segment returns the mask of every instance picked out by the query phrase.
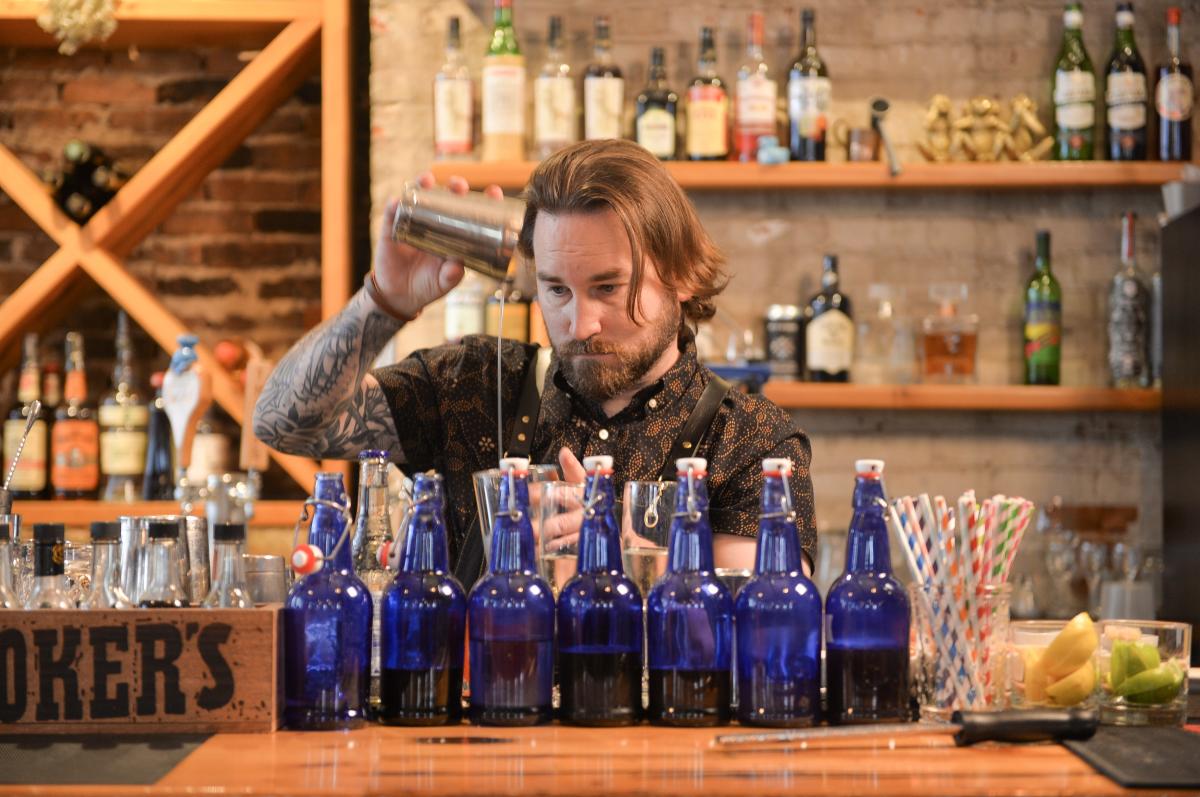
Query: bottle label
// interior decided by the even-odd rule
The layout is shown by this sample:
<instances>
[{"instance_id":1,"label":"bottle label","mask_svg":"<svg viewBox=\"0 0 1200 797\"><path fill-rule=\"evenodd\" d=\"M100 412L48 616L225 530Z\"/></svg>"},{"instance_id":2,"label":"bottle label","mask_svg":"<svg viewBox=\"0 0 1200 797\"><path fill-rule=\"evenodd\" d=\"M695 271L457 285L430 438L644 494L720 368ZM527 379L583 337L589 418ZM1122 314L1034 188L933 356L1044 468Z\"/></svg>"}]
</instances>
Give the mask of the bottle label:
<instances>
[{"instance_id":1,"label":"bottle label","mask_svg":"<svg viewBox=\"0 0 1200 797\"><path fill-rule=\"evenodd\" d=\"M1056 74L1054 96L1056 125L1061 129L1085 129L1093 127L1095 123L1095 109L1094 104L1096 93L1094 74L1080 70L1058 70Z\"/></svg>"},{"instance_id":2,"label":"bottle label","mask_svg":"<svg viewBox=\"0 0 1200 797\"><path fill-rule=\"evenodd\" d=\"M850 318L842 310L831 309L812 319L806 326L806 357L809 370L835 373L849 370L852 362L854 335L854 327Z\"/></svg>"},{"instance_id":3,"label":"bottle label","mask_svg":"<svg viewBox=\"0 0 1200 797\"><path fill-rule=\"evenodd\" d=\"M143 431L103 431L100 436L100 462L102 473L107 476L138 476L144 472L145 459L147 444L147 434Z\"/></svg>"},{"instance_id":4,"label":"bottle label","mask_svg":"<svg viewBox=\"0 0 1200 797\"><path fill-rule=\"evenodd\" d=\"M621 133L624 96L624 82L622 78L607 76L592 76L586 78L584 82L585 124L585 138L589 140L600 139L621 138Z\"/></svg>"},{"instance_id":5,"label":"bottle label","mask_svg":"<svg viewBox=\"0 0 1200 797\"><path fill-rule=\"evenodd\" d=\"M39 492L46 488L47 467L48 431L46 421L36 420L32 427L20 460L13 474L10 490L26 492ZM4 426L4 475L8 473L20 441L26 423L25 418L6 420Z\"/></svg>"},{"instance_id":6,"label":"bottle label","mask_svg":"<svg viewBox=\"0 0 1200 797\"><path fill-rule=\"evenodd\" d=\"M1107 105L1107 120L1110 127L1122 130L1138 130L1146 127L1147 117L1147 91L1145 75L1131 72L1109 74L1107 81L1106 101Z\"/></svg>"},{"instance_id":7,"label":"bottle label","mask_svg":"<svg viewBox=\"0 0 1200 797\"><path fill-rule=\"evenodd\" d=\"M435 114L435 150L437 154L468 154L472 150L473 122L472 115L473 105L471 80L464 78L449 78L435 81L434 92Z\"/></svg>"},{"instance_id":8,"label":"bottle label","mask_svg":"<svg viewBox=\"0 0 1200 797\"><path fill-rule=\"evenodd\" d=\"M637 119L637 142L658 158L671 158L675 156L676 146L676 122L674 114L664 108L649 108Z\"/></svg>"},{"instance_id":9,"label":"bottle label","mask_svg":"<svg viewBox=\"0 0 1200 797\"><path fill-rule=\"evenodd\" d=\"M576 100L574 84L568 76L546 76L537 78L534 85L535 121L535 143L539 145L557 145L571 143L576 140Z\"/></svg>"},{"instance_id":10,"label":"bottle label","mask_svg":"<svg viewBox=\"0 0 1200 797\"><path fill-rule=\"evenodd\" d=\"M50 544L43 543L34 545L35 551L34 572L35 576L63 576L65 571L65 551L63 542Z\"/></svg>"},{"instance_id":11,"label":"bottle label","mask_svg":"<svg viewBox=\"0 0 1200 797\"><path fill-rule=\"evenodd\" d=\"M1060 362L1061 340L1061 303L1057 301L1038 300L1026 302L1024 331L1025 347L1025 358L1028 363L1041 364L1052 364Z\"/></svg>"},{"instance_id":12,"label":"bottle label","mask_svg":"<svg viewBox=\"0 0 1200 797\"><path fill-rule=\"evenodd\" d=\"M736 98L737 102L737 123L740 128L774 129L776 119L777 85L775 81L757 73L749 77L738 81Z\"/></svg>"},{"instance_id":13,"label":"bottle label","mask_svg":"<svg viewBox=\"0 0 1200 797\"><path fill-rule=\"evenodd\" d=\"M1119 386L1144 385L1148 383L1148 334L1149 295L1147 288L1140 280L1121 274L1115 278L1110 296L1108 328L1109 348L1108 359L1113 382Z\"/></svg>"},{"instance_id":14,"label":"bottle label","mask_svg":"<svg viewBox=\"0 0 1200 797\"><path fill-rule=\"evenodd\" d=\"M482 130L485 135L501 134L523 135L525 131L525 70L523 66L512 64L493 64L484 65L482 84Z\"/></svg>"},{"instance_id":15,"label":"bottle label","mask_svg":"<svg viewBox=\"0 0 1200 797\"><path fill-rule=\"evenodd\" d=\"M689 156L708 157L725 157L728 153L728 102L725 90L717 86L706 85L691 87L688 92L686 150Z\"/></svg>"},{"instance_id":16,"label":"bottle label","mask_svg":"<svg viewBox=\"0 0 1200 797\"><path fill-rule=\"evenodd\" d=\"M831 81L826 77L795 75L788 82L788 98L789 116L797 127L801 138L820 141L825 140L832 92Z\"/></svg>"},{"instance_id":17,"label":"bottle label","mask_svg":"<svg viewBox=\"0 0 1200 797\"><path fill-rule=\"evenodd\" d=\"M22 371L19 378L17 400L24 404L40 398L39 374L35 371Z\"/></svg>"},{"instance_id":18,"label":"bottle label","mask_svg":"<svg viewBox=\"0 0 1200 797\"><path fill-rule=\"evenodd\" d=\"M1156 107L1159 115L1162 119L1173 122L1182 122L1191 118L1194 104L1194 87L1192 81L1184 74L1175 73L1166 75L1159 81L1156 91Z\"/></svg>"},{"instance_id":19,"label":"bottle label","mask_svg":"<svg viewBox=\"0 0 1200 797\"><path fill-rule=\"evenodd\" d=\"M52 433L52 458L51 483L57 490L78 491L91 491L97 489L99 482L99 431L95 422L88 420L61 420L55 423Z\"/></svg>"},{"instance_id":20,"label":"bottle label","mask_svg":"<svg viewBox=\"0 0 1200 797\"><path fill-rule=\"evenodd\" d=\"M45 400L44 402L49 408L57 407L60 403L63 396L62 383L58 374L51 372L44 375L42 394Z\"/></svg>"},{"instance_id":21,"label":"bottle label","mask_svg":"<svg viewBox=\"0 0 1200 797\"><path fill-rule=\"evenodd\" d=\"M109 405L101 406L98 411L98 419L101 427L119 428L124 427L147 427L149 420L149 409L147 405Z\"/></svg>"}]
</instances>

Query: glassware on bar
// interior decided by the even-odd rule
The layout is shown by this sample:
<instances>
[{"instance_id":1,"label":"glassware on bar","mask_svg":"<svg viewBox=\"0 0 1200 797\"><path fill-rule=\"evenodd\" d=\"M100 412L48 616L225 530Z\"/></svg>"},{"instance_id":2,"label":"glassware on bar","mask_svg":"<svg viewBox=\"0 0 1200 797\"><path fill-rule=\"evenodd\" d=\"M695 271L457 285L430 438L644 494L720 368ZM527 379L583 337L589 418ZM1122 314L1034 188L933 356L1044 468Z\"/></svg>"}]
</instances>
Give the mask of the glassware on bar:
<instances>
[{"instance_id":1,"label":"glassware on bar","mask_svg":"<svg viewBox=\"0 0 1200 797\"><path fill-rule=\"evenodd\" d=\"M189 606L188 594L180 578L180 569L178 565L179 525L176 521L158 520L147 523L146 529L147 540L142 559L145 576L144 588L139 592L138 608L183 608Z\"/></svg>"},{"instance_id":2,"label":"glassware on bar","mask_svg":"<svg viewBox=\"0 0 1200 797\"><path fill-rule=\"evenodd\" d=\"M642 714L643 601L641 593L623 571L620 530L615 515L615 497L611 456L584 457L583 465L587 472L586 496L578 542L578 571L561 589L557 605L558 659L561 705L559 716L564 723L608 727L638 723Z\"/></svg>"},{"instance_id":3,"label":"glassware on bar","mask_svg":"<svg viewBox=\"0 0 1200 797\"><path fill-rule=\"evenodd\" d=\"M89 589L79 605L81 609L124 609L132 607L132 603L122 590L120 580L120 540L121 526L119 522L105 522L100 521L91 523L90 528L92 548L90 583Z\"/></svg>"},{"instance_id":4,"label":"glassware on bar","mask_svg":"<svg viewBox=\"0 0 1200 797\"><path fill-rule=\"evenodd\" d=\"M388 487L388 456L386 451L369 449L359 453L359 474L357 512L352 540L352 549L355 574L365 583L375 608L372 627L370 705L374 710L379 704L381 670L380 659L381 631L380 627L381 603L384 592L392 582L392 575L380 560L379 552L382 547L392 542L392 521L390 511Z\"/></svg>"},{"instance_id":5,"label":"glassware on bar","mask_svg":"<svg viewBox=\"0 0 1200 797\"><path fill-rule=\"evenodd\" d=\"M501 509L500 494L502 471L498 468L493 468L472 473L477 509L480 520L480 526L485 562L490 561L492 532L496 515ZM549 464L530 464L528 480L530 484L558 480L559 476L557 466Z\"/></svg>"},{"instance_id":6,"label":"glassware on bar","mask_svg":"<svg viewBox=\"0 0 1200 797\"><path fill-rule=\"evenodd\" d=\"M25 605L25 609L76 609L76 604L70 597L64 572L64 553L65 527L59 523L40 523L34 525L33 541L34 567L31 593Z\"/></svg>"},{"instance_id":7,"label":"glassware on bar","mask_svg":"<svg viewBox=\"0 0 1200 797\"><path fill-rule=\"evenodd\" d=\"M733 599L714 571L712 530L708 519L707 462L702 458L680 458L676 464L678 474L675 511L673 515L667 573L653 586L647 601L647 619L649 682L649 720L656 724L692 727L709 727L728 723L731 718L731 683L733 620Z\"/></svg>"},{"instance_id":8,"label":"glassware on bar","mask_svg":"<svg viewBox=\"0 0 1200 797\"><path fill-rule=\"evenodd\" d=\"M646 481L630 480L624 484L622 512L622 548L624 571L634 582L645 600L655 584L666 572L671 521L675 503L676 486L674 482Z\"/></svg>"},{"instance_id":9,"label":"glassware on bar","mask_svg":"<svg viewBox=\"0 0 1200 797\"><path fill-rule=\"evenodd\" d=\"M528 484L529 462L525 458L504 458L500 462L499 508L495 515L488 572L471 590L468 602L470 678L471 698L469 716L473 723L484 725L524 726L545 723L552 719L552 690L554 671L554 600L549 585L537 574L536 547L531 522Z\"/></svg>"},{"instance_id":10,"label":"glassware on bar","mask_svg":"<svg viewBox=\"0 0 1200 797\"><path fill-rule=\"evenodd\" d=\"M444 486L440 474L418 474L414 479L412 508L402 533L404 547L395 579L385 592L379 610L381 617L381 676L380 703L375 716L386 725L437 725L456 724L461 720L466 612L466 594L450 572L444 517Z\"/></svg>"},{"instance_id":11,"label":"glassware on bar","mask_svg":"<svg viewBox=\"0 0 1200 797\"><path fill-rule=\"evenodd\" d=\"M20 609L23 605L19 599L16 590L16 583L14 579L14 569L15 557L12 544L12 540L16 538L15 529L20 525L10 520L15 516L7 515L0 515L0 609Z\"/></svg>"},{"instance_id":12,"label":"glassware on bar","mask_svg":"<svg viewBox=\"0 0 1200 797\"><path fill-rule=\"evenodd\" d=\"M213 527L213 558L212 585L210 591L201 604L205 608L254 608L254 602L250 595L246 574L243 552L246 530L245 523L215 523Z\"/></svg>"},{"instance_id":13,"label":"glassware on bar","mask_svg":"<svg viewBox=\"0 0 1200 797\"><path fill-rule=\"evenodd\" d=\"M536 519L534 530L538 546L539 571L557 598L564 583L576 574L577 569L584 494L584 484L556 481L530 484L532 514Z\"/></svg>"},{"instance_id":14,"label":"glassware on bar","mask_svg":"<svg viewBox=\"0 0 1200 797\"><path fill-rule=\"evenodd\" d=\"M788 481L793 466L789 459L763 459L763 483L755 573L736 595L735 607L738 701L737 718L741 724L786 727L810 726L819 722L821 673L820 666L822 603L815 586L803 573L801 548Z\"/></svg>"},{"instance_id":15,"label":"glassware on bar","mask_svg":"<svg viewBox=\"0 0 1200 797\"><path fill-rule=\"evenodd\" d=\"M1094 707L1096 702L1099 638L1095 627L1086 613L1081 613L1071 621L1055 620L1014 621L1010 625L1010 643L1007 667L1009 677L1011 705L1021 708L1050 707Z\"/></svg>"},{"instance_id":16,"label":"glassware on bar","mask_svg":"<svg viewBox=\"0 0 1200 797\"><path fill-rule=\"evenodd\" d=\"M1192 627L1188 623L1171 622L1107 620L1100 623L1099 671L1101 723L1117 725L1184 725L1188 713L1188 673L1190 661Z\"/></svg>"}]
</instances>

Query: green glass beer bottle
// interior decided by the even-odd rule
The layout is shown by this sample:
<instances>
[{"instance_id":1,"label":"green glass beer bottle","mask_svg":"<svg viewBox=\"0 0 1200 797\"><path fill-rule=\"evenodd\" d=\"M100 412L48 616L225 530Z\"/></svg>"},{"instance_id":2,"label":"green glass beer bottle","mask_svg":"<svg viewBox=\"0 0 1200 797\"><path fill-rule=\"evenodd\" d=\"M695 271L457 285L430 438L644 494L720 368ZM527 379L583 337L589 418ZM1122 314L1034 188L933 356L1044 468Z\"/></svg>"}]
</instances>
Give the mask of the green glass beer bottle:
<instances>
[{"instance_id":1,"label":"green glass beer bottle","mask_svg":"<svg viewBox=\"0 0 1200 797\"><path fill-rule=\"evenodd\" d=\"M1029 385L1060 385L1061 341L1061 287L1051 271L1050 248L1050 233L1041 229L1037 233L1037 254L1035 262L1035 273L1027 283L1025 291L1024 343L1025 383Z\"/></svg>"}]
</instances>

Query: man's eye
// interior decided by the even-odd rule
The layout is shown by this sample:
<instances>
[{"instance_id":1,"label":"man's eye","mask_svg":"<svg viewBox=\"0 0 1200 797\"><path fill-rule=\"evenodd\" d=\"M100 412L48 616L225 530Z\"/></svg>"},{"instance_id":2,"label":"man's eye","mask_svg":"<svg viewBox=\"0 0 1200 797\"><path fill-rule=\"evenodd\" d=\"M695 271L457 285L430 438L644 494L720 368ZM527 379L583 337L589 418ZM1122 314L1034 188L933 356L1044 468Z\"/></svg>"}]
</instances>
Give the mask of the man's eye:
<instances>
[{"instance_id":1,"label":"man's eye","mask_svg":"<svg viewBox=\"0 0 1200 797\"><path fill-rule=\"evenodd\" d=\"M607 294L612 294L616 293L620 286L614 285L609 284L607 285L601 285L596 288L600 293Z\"/></svg>"},{"instance_id":2,"label":"man's eye","mask_svg":"<svg viewBox=\"0 0 1200 797\"><path fill-rule=\"evenodd\" d=\"M551 296L558 297L562 297L567 295L569 291L565 286L548 286L546 289Z\"/></svg>"}]
</instances>

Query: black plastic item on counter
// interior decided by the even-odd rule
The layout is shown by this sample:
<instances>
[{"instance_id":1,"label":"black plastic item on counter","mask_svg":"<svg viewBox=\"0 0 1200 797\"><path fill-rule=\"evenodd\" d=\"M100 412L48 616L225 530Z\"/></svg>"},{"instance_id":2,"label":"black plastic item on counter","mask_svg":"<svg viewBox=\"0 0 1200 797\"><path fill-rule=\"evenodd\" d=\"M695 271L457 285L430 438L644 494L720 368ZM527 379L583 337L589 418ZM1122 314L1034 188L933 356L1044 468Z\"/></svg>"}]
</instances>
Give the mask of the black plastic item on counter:
<instances>
[{"instance_id":1,"label":"black plastic item on counter","mask_svg":"<svg viewBox=\"0 0 1200 797\"><path fill-rule=\"evenodd\" d=\"M1124 787L1183 788L1200 788L1200 734L1192 733L1176 727L1114 727L1107 726L1099 729L1090 740L1064 741L1065 746L1102 774Z\"/></svg>"}]
</instances>

